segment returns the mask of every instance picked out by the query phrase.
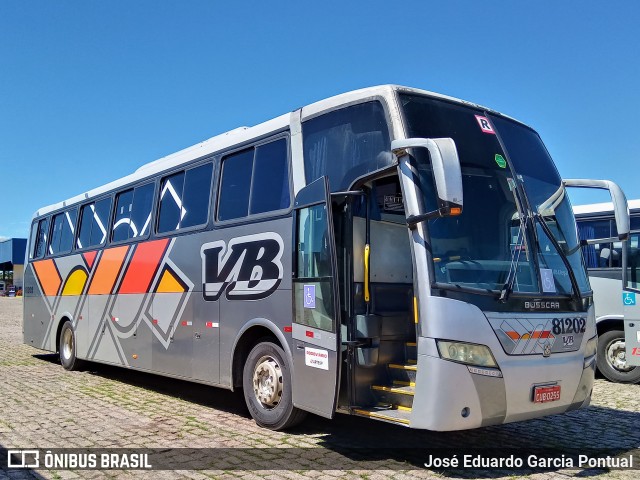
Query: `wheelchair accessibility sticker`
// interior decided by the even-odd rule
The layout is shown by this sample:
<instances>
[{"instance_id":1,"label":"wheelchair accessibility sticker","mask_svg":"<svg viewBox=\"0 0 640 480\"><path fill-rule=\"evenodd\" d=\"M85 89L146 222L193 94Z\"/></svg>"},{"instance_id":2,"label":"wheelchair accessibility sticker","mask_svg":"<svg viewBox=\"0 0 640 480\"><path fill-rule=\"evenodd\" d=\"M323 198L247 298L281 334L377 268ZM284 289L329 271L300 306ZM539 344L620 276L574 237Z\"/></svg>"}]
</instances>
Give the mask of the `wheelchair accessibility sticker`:
<instances>
[{"instance_id":1,"label":"wheelchair accessibility sticker","mask_svg":"<svg viewBox=\"0 0 640 480\"><path fill-rule=\"evenodd\" d=\"M623 304L626 306L635 306L636 304L636 294L631 292L623 292L622 295Z\"/></svg>"},{"instance_id":2,"label":"wheelchair accessibility sticker","mask_svg":"<svg viewBox=\"0 0 640 480\"><path fill-rule=\"evenodd\" d=\"M309 308L313 309L316 307L315 303L316 299L315 290L315 285L304 285L303 292L304 298L303 302L304 308Z\"/></svg>"}]
</instances>

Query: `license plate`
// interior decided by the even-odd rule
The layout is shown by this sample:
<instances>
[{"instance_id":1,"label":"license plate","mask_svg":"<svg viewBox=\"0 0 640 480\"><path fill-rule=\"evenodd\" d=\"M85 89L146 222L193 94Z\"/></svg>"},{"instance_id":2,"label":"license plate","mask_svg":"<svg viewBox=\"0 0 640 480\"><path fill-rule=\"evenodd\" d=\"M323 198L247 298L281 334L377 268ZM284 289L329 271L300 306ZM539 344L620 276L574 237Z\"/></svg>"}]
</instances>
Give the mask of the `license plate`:
<instances>
[{"instance_id":1,"label":"license plate","mask_svg":"<svg viewBox=\"0 0 640 480\"><path fill-rule=\"evenodd\" d=\"M556 401L560 399L561 385L553 385L555 386L534 387L533 398L533 403L544 403L549 402Z\"/></svg>"}]
</instances>

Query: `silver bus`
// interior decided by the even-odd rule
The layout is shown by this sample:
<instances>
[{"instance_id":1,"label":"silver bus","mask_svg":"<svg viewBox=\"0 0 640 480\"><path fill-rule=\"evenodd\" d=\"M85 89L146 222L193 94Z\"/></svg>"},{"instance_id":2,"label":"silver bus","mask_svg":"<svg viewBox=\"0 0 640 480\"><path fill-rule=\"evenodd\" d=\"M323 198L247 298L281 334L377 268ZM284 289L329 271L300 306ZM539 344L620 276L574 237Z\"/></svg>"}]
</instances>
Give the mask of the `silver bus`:
<instances>
[{"instance_id":1,"label":"silver bus","mask_svg":"<svg viewBox=\"0 0 640 480\"><path fill-rule=\"evenodd\" d=\"M565 186L607 187L618 205L619 233L629 229L625 198L619 188L607 181L562 180L539 136L528 126L480 105L416 89L389 85L354 91L314 103L251 128L241 127L146 165L123 178L37 211L32 222L25 273L24 343L59 354L64 369L79 369L83 361L100 362L242 391L250 412L260 426L281 430L300 422L307 412L330 418L338 411L421 429L458 430L523 420L577 409L589 404L594 376L597 337L591 291Z\"/></svg>"},{"instance_id":2,"label":"silver bus","mask_svg":"<svg viewBox=\"0 0 640 480\"><path fill-rule=\"evenodd\" d=\"M598 370L610 381L628 383L640 383L640 367L630 365L626 351L624 322L626 308L628 317L636 303L634 293L623 292L623 251L624 243L618 239L612 203L599 203L598 204L578 205L574 207L580 240L600 240L582 247L584 258L587 266L594 299L597 330L599 338L597 361ZM627 244L630 260L637 258L638 246L640 239L640 200L630 200L628 203L630 211L630 225L631 233ZM635 316L635 320L640 320L640 311Z\"/></svg>"}]
</instances>

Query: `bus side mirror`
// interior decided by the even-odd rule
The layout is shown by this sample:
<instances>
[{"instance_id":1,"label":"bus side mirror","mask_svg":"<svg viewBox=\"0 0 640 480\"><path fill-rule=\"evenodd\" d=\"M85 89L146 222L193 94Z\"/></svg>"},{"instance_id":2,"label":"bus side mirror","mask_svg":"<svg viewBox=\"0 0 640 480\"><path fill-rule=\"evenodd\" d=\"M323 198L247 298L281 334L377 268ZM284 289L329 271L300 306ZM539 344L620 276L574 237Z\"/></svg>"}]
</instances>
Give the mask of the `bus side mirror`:
<instances>
[{"instance_id":1,"label":"bus side mirror","mask_svg":"<svg viewBox=\"0 0 640 480\"><path fill-rule=\"evenodd\" d=\"M394 155L399 159L407 155L407 148L426 148L429 152L438 201L438 210L433 212L417 212L407 211L407 221L410 227L420 222L436 216L458 215L462 213L463 201L462 177L460 163L455 143L452 138L410 138L391 141L391 149Z\"/></svg>"},{"instance_id":2,"label":"bus side mirror","mask_svg":"<svg viewBox=\"0 0 640 480\"><path fill-rule=\"evenodd\" d=\"M613 205L614 213L619 240L626 240L629 236L630 228L629 211L626 196L620 187L614 182L607 180L573 179L564 179L563 183L565 187L592 188L608 190L611 196Z\"/></svg>"}]
</instances>

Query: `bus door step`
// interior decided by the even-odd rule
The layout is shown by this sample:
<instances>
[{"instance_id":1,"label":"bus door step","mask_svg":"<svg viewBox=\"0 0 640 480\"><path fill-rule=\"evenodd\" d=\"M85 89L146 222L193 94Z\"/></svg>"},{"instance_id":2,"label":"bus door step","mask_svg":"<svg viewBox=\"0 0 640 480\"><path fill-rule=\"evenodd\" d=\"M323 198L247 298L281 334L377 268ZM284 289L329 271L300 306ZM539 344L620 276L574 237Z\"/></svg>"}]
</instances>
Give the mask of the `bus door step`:
<instances>
[{"instance_id":1,"label":"bus door step","mask_svg":"<svg viewBox=\"0 0 640 480\"><path fill-rule=\"evenodd\" d=\"M359 408L353 410L355 415L371 418L387 422L405 426L409 426L410 420L411 408L405 407L393 407L389 408L389 405L381 407Z\"/></svg>"}]
</instances>

